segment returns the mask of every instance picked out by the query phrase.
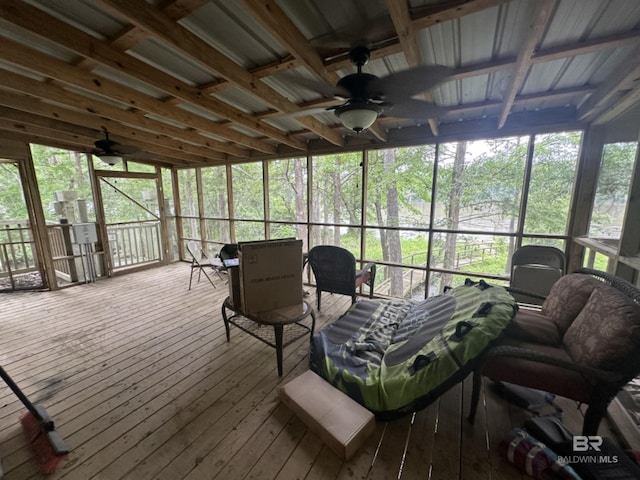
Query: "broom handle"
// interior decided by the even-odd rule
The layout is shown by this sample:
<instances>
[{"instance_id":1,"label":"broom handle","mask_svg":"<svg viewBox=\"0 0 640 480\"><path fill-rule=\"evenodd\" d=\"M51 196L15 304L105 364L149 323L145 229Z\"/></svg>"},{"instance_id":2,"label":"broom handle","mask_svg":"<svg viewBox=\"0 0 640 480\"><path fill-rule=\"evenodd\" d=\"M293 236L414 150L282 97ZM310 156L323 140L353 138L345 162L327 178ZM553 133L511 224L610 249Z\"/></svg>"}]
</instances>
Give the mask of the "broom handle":
<instances>
[{"instance_id":1,"label":"broom handle","mask_svg":"<svg viewBox=\"0 0 640 480\"><path fill-rule=\"evenodd\" d=\"M42 421L42 418L40 414L34 406L24 394L17 385L11 378L1 365L0 367L0 376L21 401L31 414L35 416L38 421Z\"/></svg>"}]
</instances>

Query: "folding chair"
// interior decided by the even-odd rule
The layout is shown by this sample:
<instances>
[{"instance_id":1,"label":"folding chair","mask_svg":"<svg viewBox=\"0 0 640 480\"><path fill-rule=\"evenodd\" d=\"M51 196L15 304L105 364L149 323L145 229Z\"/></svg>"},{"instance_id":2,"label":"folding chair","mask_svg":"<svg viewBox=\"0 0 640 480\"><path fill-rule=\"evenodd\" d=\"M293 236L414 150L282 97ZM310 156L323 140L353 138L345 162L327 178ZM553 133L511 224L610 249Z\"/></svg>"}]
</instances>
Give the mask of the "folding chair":
<instances>
[{"instance_id":1,"label":"folding chair","mask_svg":"<svg viewBox=\"0 0 640 480\"><path fill-rule=\"evenodd\" d=\"M535 245L527 245L519 248L515 251L512 257L511 276L510 287L516 290L512 294L518 302L541 305L554 283L565 274L565 256L563 252L555 247ZM524 291L534 293L535 296L527 295Z\"/></svg>"},{"instance_id":2,"label":"folding chair","mask_svg":"<svg viewBox=\"0 0 640 480\"><path fill-rule=\"evenodd\" d=\"M188 252L192 258L189 286L189 290L191 289L193 274L196 269L198 272L198 283L200 279L202 272L214 288L217 288L210 276L208 274L206 270L210 268L216 273L222 281L222 277L218 269L218 265L214 264L206 255L200 247L197 241L192 240L187 242L186 247Z\"/></svg>"}]
</instances>

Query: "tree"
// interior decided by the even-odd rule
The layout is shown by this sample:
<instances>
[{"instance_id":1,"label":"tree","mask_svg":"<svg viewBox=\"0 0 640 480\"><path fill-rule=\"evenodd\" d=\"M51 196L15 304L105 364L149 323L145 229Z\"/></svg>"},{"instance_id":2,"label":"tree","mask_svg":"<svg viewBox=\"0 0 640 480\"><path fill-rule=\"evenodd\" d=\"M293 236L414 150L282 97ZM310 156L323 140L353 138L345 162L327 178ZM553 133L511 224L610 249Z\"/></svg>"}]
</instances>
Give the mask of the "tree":
<instances>
[{"instance_id":1,"label":"tree","mask_svg":"<svg viewBox=\"0 0 640 480\"><path fill-rule=\"evenodd\" d=\"M451 186L448 199L447 230L458 230L461 204L461 200L463 183L463 175L465 166L466 142L459 142L456 147L456 151L453 166L451 173ZM456 246L456 242L457 234L452 232L445 233L445 244L443 266L444 269L451 269L455 266ZM441 278L440 292L447 285L451 285L452 275L445 272Z\"/></svg>"},{"instance_id":2,"label":"tree","mask_svg":"<svg viewBox=\"0 0 640 480\"><path fill-rule=\"evenodd\" d=\"M28 215L22 189L21 180L17 164L0 162L0 220L27 220Z\"/></svg>"},{"instance_id":3,"label":"tree","mask_svg":"<svg viewBox=\"0 0 640 480\"><path fill-rule=\"evenodd\" d=\"M397 181L395 176L396 164L395 150L389 149L383 152L384 163L386 195L387 225L393 228L399 227L399 211ZM398 230L391 229L387 231L385 238L388 244L387 248L390 262L402 264L402 252L400 238L400 234ZM402 273L402 268L390 268L390 295L403 297L404 284Z\"/></svg>"},{"instance_id":4,"label":"tree","mask_svg":"<svg viewBox=\"0 0 640 480\"><path fill-rule=\"evenodd\" d=\"M626 204L631 179L630 175L620 175L620 172L632 172L637 152L638 144L634 142L628 143L605 144L598 180L589 234L596 235L617 236L622 226L624 211Z\"/></svg>"}]
</instances>

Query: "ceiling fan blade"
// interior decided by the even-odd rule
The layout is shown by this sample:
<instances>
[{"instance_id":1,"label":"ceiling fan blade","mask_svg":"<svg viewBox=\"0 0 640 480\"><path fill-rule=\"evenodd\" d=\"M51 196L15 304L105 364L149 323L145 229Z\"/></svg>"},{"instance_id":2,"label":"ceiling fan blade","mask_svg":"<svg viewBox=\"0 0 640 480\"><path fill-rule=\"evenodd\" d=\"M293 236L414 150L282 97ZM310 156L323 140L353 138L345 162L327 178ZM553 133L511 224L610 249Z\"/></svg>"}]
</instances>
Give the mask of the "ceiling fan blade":
<instances>
[{"instance_id":1,"label":"ceiling fan blade","mask_svg":"<svg viewBox=\"0 0 640 480\"><path fill-rule=\"evenodd\" d=\"M431 118L437 118L442 111L438 106L431 102L413 99L404 99L402 102L385 108L384 112L386 116L400 118L411 119L419 121L425 121Z\"/></svg>"},{"instance_id":2,"label":"ceiling fan blade","mask_svg":"<svg viewBox=\"0 0 640 480\"><path fill-rule=\"evenodd\" d=\"M336 108L336 106L326 106L328 107L323 107L305 108L300 110L296 112L287 113L282 115L279 115L278 118L286 119L287 118L295 118L305 116L314 115L322 113L326 113L331 110Z\"/></svg>"},{"instance_id":3,"label":"ceiling fan blade","mask_svg":"<svg viewBox=\"0 0 640 480\"><path fill-rule=\"evenodd\" d=\"M346 23L347 27L344 27L332 32L327 33L310 40L311 45L316 48L337 49L351 49L357 46L365 46L370 47L378 43L397 37L393 24L388 14L385 13L377 17L368 19L360 17L351 20Z\"/></svg>"},{"instance_id":4,"label":"ceiling fan blade","mask_svg":"<svg viewBox=\"0 0 640 480\"><path fill-rule=\"evenodd\" d=\"M139 148L135 147L136 146L128 145L117 144L112 147L112 150L116 151L117 153L124 154L130 154L135 153L139 151Z\"/></svg>"},{"instance_id":5,"label":"ceiling fan blade","mask_svg":"<svg viewBox=\"0 0 640 480\"><path fill-rule=\"evenodd\" d=\"M128 154L136 152L139 150L138 148L133 146L127 145L123 145L119 143L109 140L99 140L93 143L96 148L92 150L92 153L99 155L102 154Z\"/></svg>"},{"instance_id":6,"label":"ceiling fan blade","mask_svg":"<svg viewBox=\"0 0 640 480\"><path fill-rule=\"evenodd\" d=\"M319 94L326 98L338 98L347 99L351 94L344 88L332 85L325 82L309 79L294 79L295 83L302 87Z\"/></svg>"},{"instance_id":7,"label":"ceiling fan blade","mask_svg":"<svg viewBox=\"0 0 640 480\"><path fill-rule=\"evenodd\" d=\"M443 66L422 66L390 74L371 82L368 88L372 98L380 97L393 103L406 99L427 91L433 88L444 81L454 73L454 69Z\"/></svg>"}]
</instances>

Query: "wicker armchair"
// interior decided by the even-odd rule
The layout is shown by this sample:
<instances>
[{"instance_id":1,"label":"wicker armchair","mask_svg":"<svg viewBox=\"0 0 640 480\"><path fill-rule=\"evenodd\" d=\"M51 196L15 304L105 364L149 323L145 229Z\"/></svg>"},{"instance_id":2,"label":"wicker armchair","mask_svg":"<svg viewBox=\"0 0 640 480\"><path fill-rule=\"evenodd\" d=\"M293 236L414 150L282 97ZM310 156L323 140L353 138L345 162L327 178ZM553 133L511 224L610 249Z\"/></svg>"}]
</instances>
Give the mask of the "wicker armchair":
<instances>
[{"instance_id":1,"label":"wicker armchair","mask_svg":"<svg viewBox=\"0 0 640 480\"><path fill-rule=\"evenodd\" d=\"M552 288L540 311L520 310L499 341L480 358L474 369L473 388L469 421L473 422L479 399L483 376L549 392L583 403L587 405L582 431L583 435L595 435L610 402L627 383L640 374L640 290L632 284L607 273L589 269L581 269L561 278Z\"/></svg>"},{"instance_id":2,"label":"wicker armchair","mask_svg":"<svg viewBox=\"0 0 640 480\"><path fill-rule=\"evenodd\" d=\"M356 270L356 261L352 253L341 247L326 245L321 245L312 248L309 252L308 261L311 266L316 281L317 309L320 310L321 302L321 292L328 292L352 296L352 305L356 300L356 291L363 284L369 285L369 298L373 297L376 268L375 263L367 263L362 270Z\"/></svg>"}]
</instances>

